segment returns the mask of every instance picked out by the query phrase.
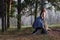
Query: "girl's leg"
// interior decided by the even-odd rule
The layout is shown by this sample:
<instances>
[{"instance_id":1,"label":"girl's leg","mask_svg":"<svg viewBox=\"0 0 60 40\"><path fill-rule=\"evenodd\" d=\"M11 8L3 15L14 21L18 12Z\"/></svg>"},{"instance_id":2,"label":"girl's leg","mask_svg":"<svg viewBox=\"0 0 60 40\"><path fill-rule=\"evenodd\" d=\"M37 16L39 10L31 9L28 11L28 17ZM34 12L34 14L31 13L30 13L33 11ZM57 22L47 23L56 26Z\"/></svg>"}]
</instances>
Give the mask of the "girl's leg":
<instances>
[{"instance_id":1,"label":"girl's leg","mask_svg":"<svg viewBox=\"0 0 60 40\"><path fill-rule=\"evenodd\" d=\"M47 34L47 29L46 31L43 27L41 33L43 34Z\"/></svg>"},{"instance_id":2,"label":"girl's leg","mask_svg":"<svg viewBox=\"0 0 60 40\"><path fill-rule=\"evenodd\" d=\"M36 33L38 29L37 27L33 32L32 34Z\"/></svg>"}]
</instances>

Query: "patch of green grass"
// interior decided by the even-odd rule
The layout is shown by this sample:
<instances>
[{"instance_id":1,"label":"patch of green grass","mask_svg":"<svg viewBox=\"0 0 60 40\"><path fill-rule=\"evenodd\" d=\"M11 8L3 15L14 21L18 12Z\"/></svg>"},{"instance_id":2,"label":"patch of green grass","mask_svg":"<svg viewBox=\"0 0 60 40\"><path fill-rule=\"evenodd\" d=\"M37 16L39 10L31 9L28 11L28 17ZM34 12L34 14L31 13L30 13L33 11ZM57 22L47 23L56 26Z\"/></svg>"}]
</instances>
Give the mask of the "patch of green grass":
<instances>
[{"instance_id":1,"label":"patch of green grass","mask_svg":"<svg viewBox=\"0 0 60 40\"><path fill-rule=\"evenodd\" d=\"M50 24L52 25L47 25L50 27L60 27L60 24ZM26 26L21 26L21 28L24 28L33 27L30 25ZM17 28L17 26L10 26L10 28Z\"/></svg>"},{"instance_id":2,"label":"patch of green grass","mask_svg":"<svg viewBox=\"0 0 60 40\"><path fill-rule=\"evenodd\" d=\"M50 24L52 25L47 25L50 27L60 27L60 24Z\"/></svg>"}]
</instances>

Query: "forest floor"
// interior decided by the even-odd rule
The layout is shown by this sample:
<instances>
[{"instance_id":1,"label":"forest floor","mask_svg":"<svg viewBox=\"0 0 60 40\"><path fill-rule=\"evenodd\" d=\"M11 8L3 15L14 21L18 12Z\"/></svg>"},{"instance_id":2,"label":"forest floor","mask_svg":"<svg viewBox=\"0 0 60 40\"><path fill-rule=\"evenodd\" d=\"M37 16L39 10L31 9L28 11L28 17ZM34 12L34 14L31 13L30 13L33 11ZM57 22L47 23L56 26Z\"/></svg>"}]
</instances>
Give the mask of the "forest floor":
<instances>
[{"instance_id":1,"label":"forest floor","mask_svg":"<svg viewBox=\"0 0 60 40\"><path fill-rule=\"evenodd\" d=\"M7 30L9 31L2 33L1 31L0 34L0 40L60 40L60 27L53 27L53 29L52 27L50 31L48 31L48 34L39 34L33 35L31 34L33 29L31 28L26 28L19 31L15 30L11 31L13 30Z\"/></svg>"}]
</instances>

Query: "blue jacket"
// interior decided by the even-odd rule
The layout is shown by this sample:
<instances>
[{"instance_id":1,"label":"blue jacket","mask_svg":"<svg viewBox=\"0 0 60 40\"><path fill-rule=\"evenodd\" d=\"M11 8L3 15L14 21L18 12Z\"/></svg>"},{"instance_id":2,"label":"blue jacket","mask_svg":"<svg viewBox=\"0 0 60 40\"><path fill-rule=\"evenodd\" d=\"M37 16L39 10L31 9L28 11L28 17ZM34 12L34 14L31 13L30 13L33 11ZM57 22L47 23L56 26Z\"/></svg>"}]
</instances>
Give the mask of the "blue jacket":
<instances>
[{"instance_id":1,"label":"blue jacket","mask_svg":"<svg viewBox=\"0 0 60 40\"><path fill-rule=\"evenodd\" d=\"M43 28L44 24L43 23L43 19L41 17L37 17L33 24L33 27L34 29L39 28Z\"/></svg>"}]
</instances>

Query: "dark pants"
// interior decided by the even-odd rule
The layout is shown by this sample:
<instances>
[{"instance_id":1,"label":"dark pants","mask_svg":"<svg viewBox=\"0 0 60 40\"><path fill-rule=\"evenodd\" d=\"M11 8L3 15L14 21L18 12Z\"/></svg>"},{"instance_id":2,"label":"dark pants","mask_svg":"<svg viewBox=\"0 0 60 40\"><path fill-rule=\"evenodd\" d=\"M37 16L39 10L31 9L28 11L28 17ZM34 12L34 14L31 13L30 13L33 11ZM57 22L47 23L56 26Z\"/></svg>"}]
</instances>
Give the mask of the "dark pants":
<instances>
[{"instance_id":1,"label":"dark pants","mask_svg":"<svg viewBox=\"0 0 60 40\"><path fill-rule=\"evenodd\" d=\"M47 31L43 28L36 28L33 32L33 34L37 32L39 30L41 30L41 34L47 34Z\"/></svg>"}]
</instances>

